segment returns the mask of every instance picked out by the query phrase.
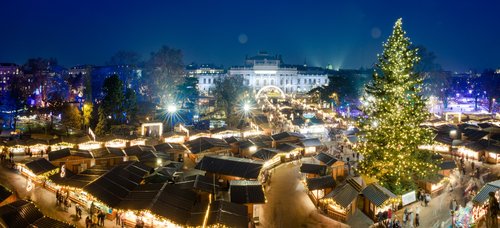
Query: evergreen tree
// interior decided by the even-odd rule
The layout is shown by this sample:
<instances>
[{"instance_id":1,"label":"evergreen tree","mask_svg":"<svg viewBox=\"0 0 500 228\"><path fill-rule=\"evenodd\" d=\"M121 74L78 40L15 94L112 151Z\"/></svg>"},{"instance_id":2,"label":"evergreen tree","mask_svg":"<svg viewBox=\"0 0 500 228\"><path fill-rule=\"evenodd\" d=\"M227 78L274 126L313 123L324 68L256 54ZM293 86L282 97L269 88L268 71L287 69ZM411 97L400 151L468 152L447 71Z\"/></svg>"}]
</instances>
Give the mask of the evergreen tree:
<instances>
[{"instance_id":1,"label":"evergreen tree","mask_svg":"<svg viewBox=\"0 0 500 228\"><path fill-rule=\"evenodd\" d=\"M129 123L135 122L137 115L137 103L136 94L134 90L130 88L128 88L125 90L124 99L124 111L126 114L126 122Z\"/></svg>"},{"instance_id":2,"label":"evergreen tree","mask_svg":"<svg viewBox=\"0 0 500 228\"><path fill-rule=\"evenodd\" d=\"M107 118L107 116L104 109L102 105L100 105L98 109L98 122L97 124L95 133L98 135L104 135L109 129L109 122Z\"/></svg>"},{"instance_id":3,"label":"evergreen tree","mask_svg":"<svg viewBox=\"0 0 500 228\"><path fill-rule=\"evenodd\" d=\"M398 19L394 26L393 33L383 45L384 49L383 53L379 56L372 82L365 87L366 94L363 98L362 109L365 115L358 123L361 130L360 136L362 140L360 146L359 151L364 157L359 166L360 172L365 175L377 179L381 185L397 194L401 194L413 189L417 180L427 178L436 173L437 167L430 152L418 150L418 145L431 144L432 138L431 131L420 126L429 116L424 99L421 94L423 78L413 72L413 68L419 59L416 49L409 48L411 44L402 27L402 20Z\"/></svg>"}]
</instances>

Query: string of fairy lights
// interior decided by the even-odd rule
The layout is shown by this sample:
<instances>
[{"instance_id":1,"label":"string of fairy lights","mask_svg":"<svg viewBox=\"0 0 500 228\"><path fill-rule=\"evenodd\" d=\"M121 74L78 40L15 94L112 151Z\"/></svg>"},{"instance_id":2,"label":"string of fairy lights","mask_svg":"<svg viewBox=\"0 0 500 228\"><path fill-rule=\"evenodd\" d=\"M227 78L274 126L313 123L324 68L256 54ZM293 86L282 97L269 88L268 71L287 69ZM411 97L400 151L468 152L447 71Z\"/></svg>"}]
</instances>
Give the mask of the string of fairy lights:
<instances>
[{"instance_id":1,"label":"string of fairy lights","mask_svg":"<svg viewBox=\"0 0 500 228\"><path fill-rule=\"evenodd\" d=\"M373 76L373 82L366 87L366 94L363 99L364 103L361 108L367 117L362 119L357 123L361 131L362 142L359 146L359 152L364 156L364 160L360 162L359 169L362 174L376 178L381 185L398 194L413 190L417 181L437 173L437 163L431 159L432 153L417 149L421 145L432 144L432 134L429 129L421 128L420 125L428 118L429 114L425 105L425 101L421 95L421 86L423 79L412 72L413 67L419 60L417 50L410 48L411 43L402 27L402 22L400 18L394 26L392 34L383 45L384 49L383 53L377 57L379 61Z\"/></svg>"}]
</instances>

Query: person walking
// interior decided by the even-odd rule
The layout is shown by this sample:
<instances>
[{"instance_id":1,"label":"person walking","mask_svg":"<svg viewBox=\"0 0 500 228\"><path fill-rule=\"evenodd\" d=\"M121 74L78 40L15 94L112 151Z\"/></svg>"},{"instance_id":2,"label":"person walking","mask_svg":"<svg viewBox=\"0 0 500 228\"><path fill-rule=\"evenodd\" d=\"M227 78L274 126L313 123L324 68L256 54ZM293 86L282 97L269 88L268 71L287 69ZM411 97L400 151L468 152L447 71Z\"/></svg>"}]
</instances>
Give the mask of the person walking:
<instances>
[{"instance_id":1,"label":"person walking","mask_svg":"<svg viewBox=\"0 0 500 228\"><path fill-rule=\"evenodd\" d=\"M429 193L426 193L425 196L425 207L427 207L429 202L430 202L431 198Z\"/></svg>"},{"instance_id":2,"label":"person walking","mask_svg":"<svg viewBox=\"0 0 500 228\"><path fill-rule=\"evenodd\" d=\"M495 192L489 192L489 197L488 212L489 216L488 220L490 220L491 221L487 222L487 228L494 228L498 227L498 220L497 218L500 207L498 200L496 199Z\"/></svg>"},{"instance_id":3,"label":"person walking","mask_svg":"<svg viewBox=\"0 0 500 228\"><path fill-rule=\"evenodd\" d=\"M475 164L472 160L471 165L471 170L474 170L475 168Z\"/></svg>"},{"instance_id":4,"label":"person walking","mask_svg":"<svg viewBox=\"0 0 500 228\"><path fill-rule=\"evenodd\" d=\"M413 212L409 212L408 217L409 217L408 220L409 227L413 227L414 221L414 217Z\"/></svg>"},{"instance_id":5,"label":"person walking","mask_svg":"<svg viewBox=\"0 0 500 228\"><path fill-rule=\"evenodd\" d=\"M121 224L121 220L120 222L121 218L121 212L117 212L116 215L115 221L115 225L120 226Z\"/></svg>"},{"instance_id":6,"label":"person walking","mask_svg":"<svg viewBox=\"0 0 500 228\"><path fill-rule=\"evenodd\" d=\"M89 215L88 215L85 220L85 222L86 228L91 228L92 222L92 221Z\"/></svg>"},{"instance_id":7,"label":"person walking","mask_svg":"<svg viewBox=\"0 0 500 228\"><path fill-rule=\"evenodd\" d=\"M92 226L90 227L94 227L98 225L98 218L97 213L92 213Z\"/></svg>"},{"instance_id":8,"label":"person walking","mask_svg":"<svg viewBox=\"0 0 500 228\"><path fill-rule=\"evenodd\" d=\"M419 227L420 223L419 215L418 212L415 216L415 227Z\"/></svg>"}]
</instances>

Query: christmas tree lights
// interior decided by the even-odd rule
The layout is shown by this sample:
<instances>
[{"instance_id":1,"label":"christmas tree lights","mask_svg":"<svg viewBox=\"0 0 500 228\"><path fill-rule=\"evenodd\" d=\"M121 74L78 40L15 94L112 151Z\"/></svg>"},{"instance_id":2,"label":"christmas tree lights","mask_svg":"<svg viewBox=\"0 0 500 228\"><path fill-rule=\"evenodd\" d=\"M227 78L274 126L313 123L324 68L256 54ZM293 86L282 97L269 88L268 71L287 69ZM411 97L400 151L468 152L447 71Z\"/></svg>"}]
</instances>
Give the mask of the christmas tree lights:
<instances>
[{"instance_id":1,"label":"christmas tree lights","mask_svg":"<svg viewBox=\"0 0 500 228\"><path fill-rule=\"evenodd\" d=\"M383 45L384 49L383 53L379 55L372 83L368 84L365 89L366 93L361 108L365 116L358 121L362 142L359 146L359 151L365 158L359 163L359 169L362 174L375 178L385 187L398 195L414 189L416 181L426 178L437 173L437 166L431 157L431 152L420 150L418 146L432 144L432 133L427 129L420 126L429 116L424 99L421 94L423 78L412 72L414 66L419 60L416 49L410 49L411 42L402 27L402 20L398 19L393 29L393 33Z\"/></svg>"}]
</instances>

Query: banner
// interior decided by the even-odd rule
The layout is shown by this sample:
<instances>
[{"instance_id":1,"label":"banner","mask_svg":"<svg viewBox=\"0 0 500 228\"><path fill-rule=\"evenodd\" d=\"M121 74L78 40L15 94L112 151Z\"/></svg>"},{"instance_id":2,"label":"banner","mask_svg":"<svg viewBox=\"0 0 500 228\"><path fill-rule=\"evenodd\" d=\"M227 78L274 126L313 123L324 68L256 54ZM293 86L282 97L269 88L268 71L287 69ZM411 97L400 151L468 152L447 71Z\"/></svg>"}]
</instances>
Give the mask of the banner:
<instances>
[{"instance_id":1,"label":"banner","mask_svg":"<svg viewBox=\"0 0 500 228\"><path fill-rule=\"evenodd\" d=\"M96 142L96 137L94 133L91 129L90 126L88 132L90 134L94 142L95 140Z\"/></svg>"},{"instance_id":2,"label":"banner","mask_svg":"<svg viewBox=\"0 0 500 228\"><path fill-rule=\"evenodd\" d=\"M403 195L402 196L402 206L404 206L416 201L416 192L414 191L412 191L407 193Z\"/></svg>"}]
</instances>

